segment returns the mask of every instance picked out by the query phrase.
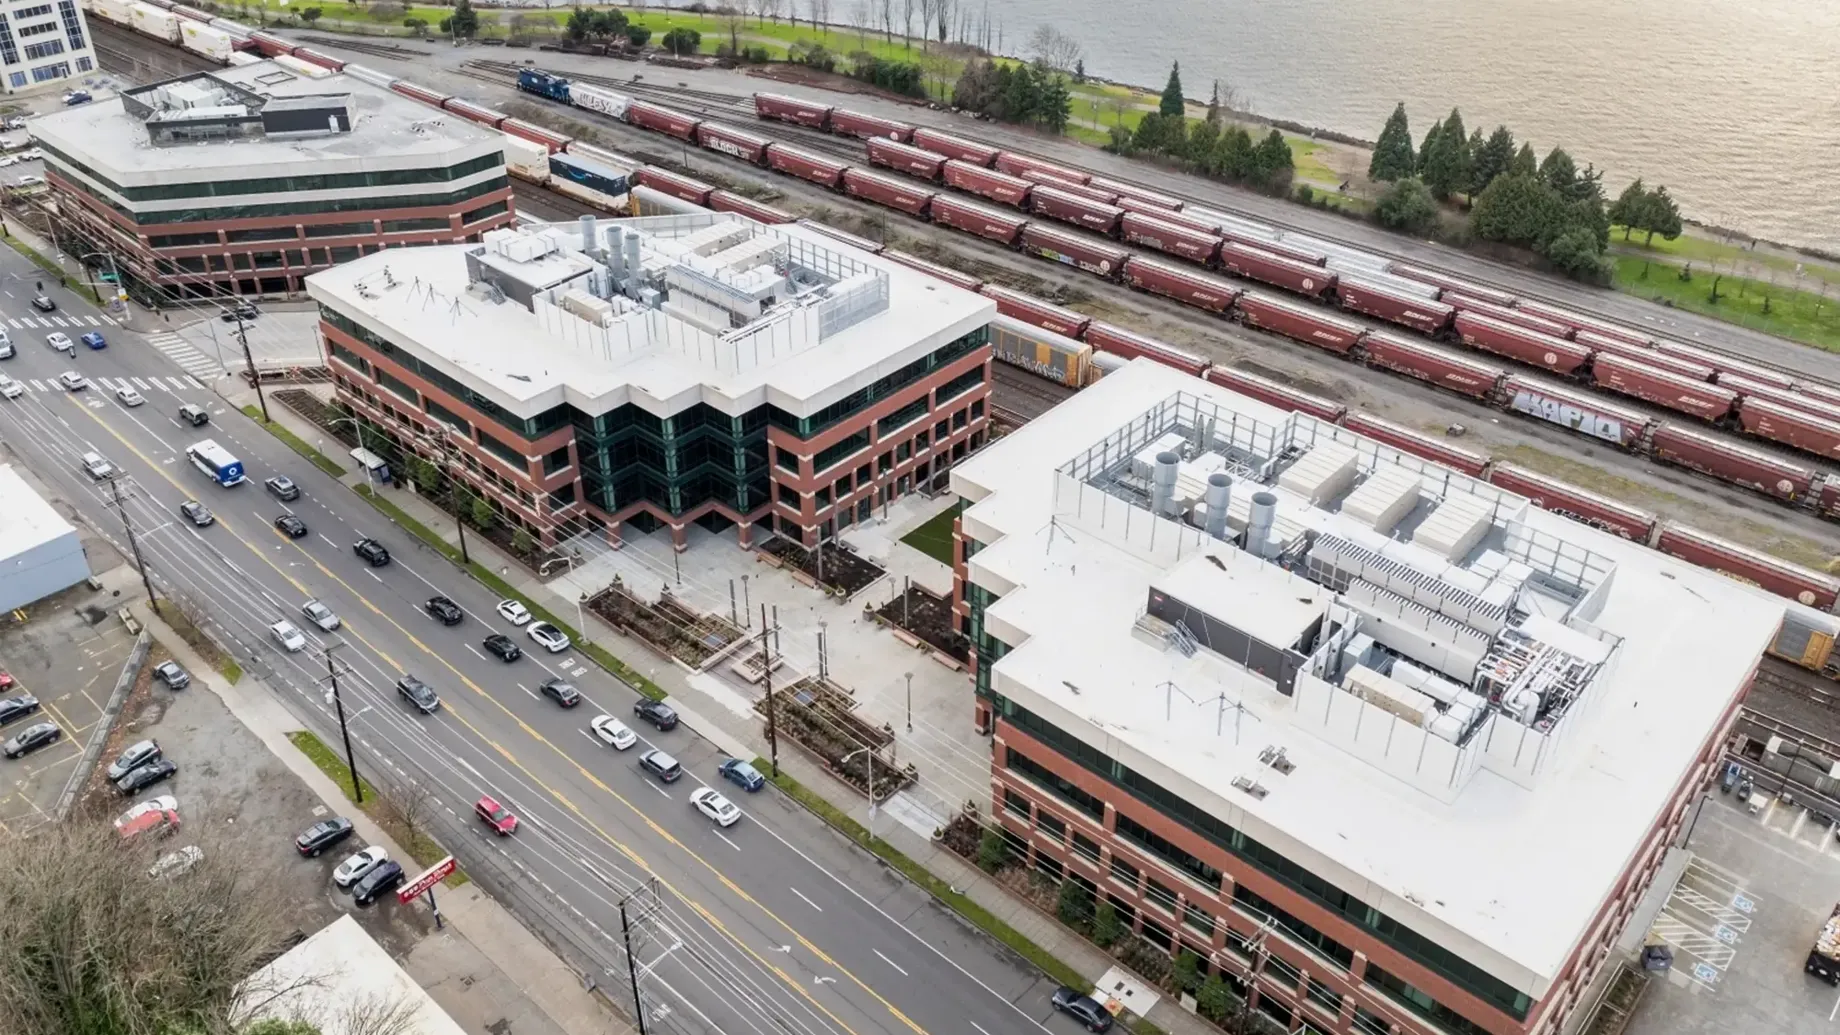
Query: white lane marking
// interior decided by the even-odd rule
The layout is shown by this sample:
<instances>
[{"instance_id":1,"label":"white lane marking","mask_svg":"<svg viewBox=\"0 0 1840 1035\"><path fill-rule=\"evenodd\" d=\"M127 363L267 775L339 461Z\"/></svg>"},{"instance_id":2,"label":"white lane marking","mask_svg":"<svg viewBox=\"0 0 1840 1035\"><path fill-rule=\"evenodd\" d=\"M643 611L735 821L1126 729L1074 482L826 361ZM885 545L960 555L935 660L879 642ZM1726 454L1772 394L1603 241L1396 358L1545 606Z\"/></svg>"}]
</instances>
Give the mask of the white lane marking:
<instances>
[{"instance_id":1,"label":"white lane marking","mask_svg":"<svg viewBox=\"0 0 1840 1035\"><path fill-rule=\"evenodd\" d=\"M332 540L323 533L319 533L319 537L329 545L337 549L337 543Z\"/></svg>"},{"instance_id":2,"label":"white lane marking","mask_svg":"<svg viewBox=\"0 0 1840 1035\"><path fill-rule=\"evenodd\" d=\"M517 686L535 700L541 700L541 698L522 683L518 683Z\"/></svg>"},{"instance_id":3,"label":"white lane marking","mask_svg":"<svg viewBox=\"0 0 1840 1035\"><path fill-rule=\"evenodd\" d=\"M809 905L820 912L823 912L822 907L817 905L815 902L801 892L795 887L788 887L792 892L803 900Z\"/></svg>"},{"instance_id":4,"label":"white lane marking","mask_svg":"<svg viewBox=\"0 0 1840 1035\"><path fill-rule=\"evenodd\" d=\"M879 951L872 949L872 951L886 963L905 976L910 976L908 972Z\"/></svg>"},{"instance_id":5,"label":"white lane marking","mask_svg":"<svg viewBox=\"0 0 1840 1035\"><path fill-rule=\"evenodd\" d=\"M724 834L720 830L715 831L717 836L726 842L737 851L741 851L740 846L731 840Z\"/></svg>"}]
</instances>

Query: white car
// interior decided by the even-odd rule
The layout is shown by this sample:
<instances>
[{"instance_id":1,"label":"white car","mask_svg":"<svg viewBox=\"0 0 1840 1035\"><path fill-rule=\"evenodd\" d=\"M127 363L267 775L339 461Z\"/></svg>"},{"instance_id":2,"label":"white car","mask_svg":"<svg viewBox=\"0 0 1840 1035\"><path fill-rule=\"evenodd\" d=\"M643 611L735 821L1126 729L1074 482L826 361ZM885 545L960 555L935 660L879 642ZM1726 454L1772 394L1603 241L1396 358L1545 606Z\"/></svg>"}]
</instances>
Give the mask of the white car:
<instances>
[{"instance_id":1,"label":"white car","mask_svg":"<svg viewBox=\"0 0 1840 1035\"><path fill-rule=\"evenodd\" d=\"M24 393L25 389L22 383L0 373L0 396L10 399L18 398Z\"/></svg>"},{"instance_id":2,"label":"white car","mask_svg":"<svg viewBox=\"0 0 1840 1035\"><path fill-rule=\"evenodd\" d=\"M741 811L720 793L710 788L702 787L692 792L690 796L691 803L696 809L718 825L725 828L734 825L741 817Z\"/></svg>"},{"instance_id":3,"label":"white car","mask_svg":"<svg viewBox=\"0 0 1840 1035\"><path fill-rule=\"evenodd\" d=\"M160 795L135 804L114 821L115 827L119 830L125 827L142 816L154 812L175 812L179 809L176 797L171 795Z\"/></svg>"},{"instance_id":4,"label":"white car","mask_svg":"<svg viewBox=\"0 0 1840 1035\"><path fill-rule=\"evenodd\" d=\"M616 750L626 750L636 743L636 734L617 718L609 715L599 715L591 721L591 728L600 740Z\"/></svg>"},{"instance_id":5,"label":"white car","mask_svg":"<svg viewBox=\"0 0 1840 1035\"><path fill-rule=\"evenodd\" d=\"M55 350L68 354L74 354L74 341L65 333L60 331L47 334L46 343Z\"/></svg>"},{"instance_id":6,"label":"white car","mask_svg":"<svg viewBox=\"0 0 1840 1035\"><path fill-rule=\"evenodd\" d=\"M136 407L144 404L146 400L134 387L124 385L116 390L116 397L124 405L128 407Z\"/></svg>"},{"instance_id":7,"label":"white car","mask_svg":"<svg viewBox=\"0 0 1840 1035\"><path fill-rule=\"evenodd\" d=\"M14 155L0 157L0 168L4 168L19 164L22 159L18 156Z\"/></svg>"},{"instance_id":8,"label":"white car","mask_svg":"<svg viewBox=\"0 0 1840 1035\"><path fill-rule=\"evenodd\" d=\"M272 637L287 651L291 653L300 651L307 646L307 642L303 634L290 622L283 620L269 626Z\"/></svg>"},{"instance_id":9,"label":"white car","mask_svg":"<svg viewBox=\"0 0 1840 1035\"><path fill-rule=\"evenodd\" d=\"M45 182L42 177L34 175L21 176L16 182L16 185L20 187L29 187L41 185Z\"/></svg>"},{"instance_id":10,"label":"white car","mask_svg":"<svg viewBox=\"0 0 1840 1035\"><path fill-rule=\"evenodd\" d=\"M89 385L87 379L79 373L74 371L65 371L58 376L58 383L68 391L74 391L86 389Z\"/></svg>"},{"instance_id":11,"label":"white car","mask_svg":"<svg viewBox=\"0 0 1840 1035\"><path fill-rule=\"evenodd\" d=\"M568 649L571 641L567 635L554 626L544 622L535 622L528 626L527 632L532 639L551 653L558 653Z\"/></svg>"},{"instance_id":12,"label":"white car","mask_svg":"<svg viewBox=\"0 0 1840 1035\"><path fill-rule=\"evenodd\" d=\"M343 889L350 887L388 859L387 850L380 846L370 846L346 858L334 871L333 878L336 885Z\"/></svg>"},{"instance_id":13,"label":"white car","mask_svg":"<svg viewBox=\"0 0 1840 1035\"><path fill-rule=\"evenodd\" d=\"M496 610L501 617L514 626L523 626L531 621L532 615L521 602L511 599L506 599L498 603Z\"/></svg>"},{"instance_id":14,"label":"white car","mask_svg":"<svg viewBox=\"0 0 1840 1035\"><path fill-rule=\"evenodd\" d=\"M18 156L21 161L32 161L41 160L45 157L41 149L31 148L20 153Z\"/></svg>"},{"instance_id":15,"label":"white car","mask_svg":"<svg viewBox=\"0 0 1840 1035\"><path fill-rule=\"evenodd\" d=\"M117 472L112 464L100 454L92 451L84 453L80 459L82 468L94 479L100 480L112 477Z\"/></svg>"},{"instance_id":16,"label":"white car","mask_svg":"<svg viewBox=\"0 0 1840 1035\"><path fill-rule=\"evenodd\" d=\"M338 630L342 623L340 618L328 607L316 599L309 599L301 608L302 614L323 631L330 632Z\"/></svg>"},{"instance_id":17,"label":"white car","mask_svg":"<svg viewBox=\"0 0 1840 1035\"><path fill-rule=\"evenodd\" d=\"M204 851L196 845L187 845L162 857L154 863L148 872L150 877L157 880L181 875L188 871L204 859Z\"/></svg>"}]
</instances>

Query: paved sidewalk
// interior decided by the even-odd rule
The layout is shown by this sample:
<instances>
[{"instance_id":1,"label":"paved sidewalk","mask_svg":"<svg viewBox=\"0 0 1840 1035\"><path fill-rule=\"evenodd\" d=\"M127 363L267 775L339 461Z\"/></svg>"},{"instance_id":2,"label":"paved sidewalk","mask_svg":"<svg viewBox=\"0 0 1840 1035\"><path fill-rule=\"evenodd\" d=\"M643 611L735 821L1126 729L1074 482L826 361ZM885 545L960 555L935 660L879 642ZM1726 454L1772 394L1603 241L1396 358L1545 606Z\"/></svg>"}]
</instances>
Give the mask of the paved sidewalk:
<instances>
[{"instance_id":1,"label":"paved sidewalk","mask_svg":"<svg viewBox=\"0 0 1840 1035\"><path fill-rule=\"evenodd\" d=\"M466 1030L477 1035L630 1035L632 1029L583 987L580 977L474 882L455 889L443 889L438 897L445 929L427 935L398 963ZM362 810L351 808L339 786L291 744L286 734L304 727L254 675L231 685L140 600L132 606L135 614L194 677L194 688L208 686L293 774L338 813L349 817L366 842L386 847L393 858L410 859Z\"/></svg>"},{"instance_id":2,"label":"paved sidewalk","mask_svg":"<svg viewBox=\"0 0 1840 1035\"><path fill-rule=\"evenodd\" d=\"M781 769L910 858L1094 983L1118 964L1112 957L999 885L973 865L884 813L872 817L862 796L792 748L780 753ZM760 724L735 717L732 709L692 686L687 673L596 623L587 637L642 672L665 690L687 724L730 753L746 757L766 756L768 746ZM561 595L478 536L468 539L473 558L502 575L525 599L567 619L575 614L575 601ZM1146 1019L1171 1035L1218 1035L1218 1029L1183 1009L1173 998L1164 997L1149 1010ZM348 448L282 404L269 409L274 420L339 462L349 464ZM389 501L452 543L456 524L447 513L408 491L390 492ZM225 396L235 406L254 404L254 394L238 382ZM341 480L350 487L364 483L364 474L352 470ZM969 716L969 682L965 714Z\"/></svg>"}]
</instances>

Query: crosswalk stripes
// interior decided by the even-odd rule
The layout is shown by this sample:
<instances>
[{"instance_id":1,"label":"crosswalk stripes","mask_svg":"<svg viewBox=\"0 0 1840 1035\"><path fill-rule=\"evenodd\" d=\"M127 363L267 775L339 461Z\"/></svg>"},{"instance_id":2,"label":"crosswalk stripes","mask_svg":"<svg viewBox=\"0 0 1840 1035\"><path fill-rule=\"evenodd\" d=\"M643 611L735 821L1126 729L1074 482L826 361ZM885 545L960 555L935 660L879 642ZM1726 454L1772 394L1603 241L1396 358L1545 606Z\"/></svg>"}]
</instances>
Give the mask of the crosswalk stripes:
<instances>
[{"instance_id":1,"label":"crosswalk stripes","mask_svg":"<svg viewBox=\"0 0 1840 1035\"><path fill-rule=\"evenodd\" d=\"M169 332L158 332L147 336L147 341L189 374L205 380L215 379L221 371L220 366L213 360L197 350L179 335Z\"/></svg>"}]
</instances>

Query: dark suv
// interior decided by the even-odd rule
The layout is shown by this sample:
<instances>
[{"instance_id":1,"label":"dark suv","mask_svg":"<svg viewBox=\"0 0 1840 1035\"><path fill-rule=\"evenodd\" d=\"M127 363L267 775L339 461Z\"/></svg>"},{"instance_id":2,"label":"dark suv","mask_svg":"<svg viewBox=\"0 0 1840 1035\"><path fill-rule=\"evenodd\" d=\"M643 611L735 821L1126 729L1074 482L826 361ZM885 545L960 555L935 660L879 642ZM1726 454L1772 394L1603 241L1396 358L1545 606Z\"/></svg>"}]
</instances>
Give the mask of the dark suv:
<instances>
[{"instance_id":1,"label":"dark suv","mask_svg":"<svg viewBox=\"0 0 1840 1035\"><path fill-rule=\"evenodd\" d=\"M409 702L424 714L432 714L440 709L440 701L436 692L432 687L411 675L405 675L399 679L396 685L399 695Z\"/></svg>"},{"instance_id":2,"label":"dark suv","mask_svg":"<svg viewBox=\"0 0 1840 1035\"><path fill-rule=\"evenodd\" d=\"M388 860L373 869L352 886L353 903L361 907L367 905L384 894L395 889L406 881L406 874L400 864L393 860Z\"/></svg>"},{"instance_id":3,"label":"dark suv","mask_svg":"<svg viewBox=\"0 0 1840 1035\"><path fill-rule=\"evenodd\" d=\"M444 596L437 595L427 600L424 606L426 612L446 626L452 626L461 623L464 618L464 612L454 601Z\"/></svg>"},{"instance_id":4,"label":"dark suv","mask_svg":"<svg viewBox=\"0 0 1840 1035\"><path fill-rule=\"evenodd\" d=\"M642 698L634 704L634 714L652 724L660 731L667 731L675 728L678 724L678 717L674 710L664 703Z\"/></svg>"},{"instance_id":5,"label":"dark suv","mask_svg":"<svg viewBox=\"0 0 1840 1035\"><path fill-rule=\"evenodd\" d=\"M373 567L380 567L390 564L390 554L382 544L373 539L366 538L361 540L354 545L354 552L360 557L364 559Z\"/></svg>"},{"instance_id":6,"label":"dark suv","mask_svg":"<svg viewBox=\"0 0 1840 1035\"><path fill-rule=\"evenodd\" d=\"M1055 1011L1066 1013L1081 1023L1089 1032L1106 1032L1113 1026L1114 1018L1097 1000L1072 987L1062 986L1052 994L1051 1003Z\"/></svg>"},{"instance_id":7,"label":"dark suv","mask_svg":"<svg viewBox=\"0 0 1840 1035\"><path fill-rule=\"evenodd\" d=\"M295 842L297 850L302 856L317 857L326 849L342 841L353 833L353 825L350 820L343 817L334 817L314 824L298 835Z\"/></svg>"}]
</instances>

